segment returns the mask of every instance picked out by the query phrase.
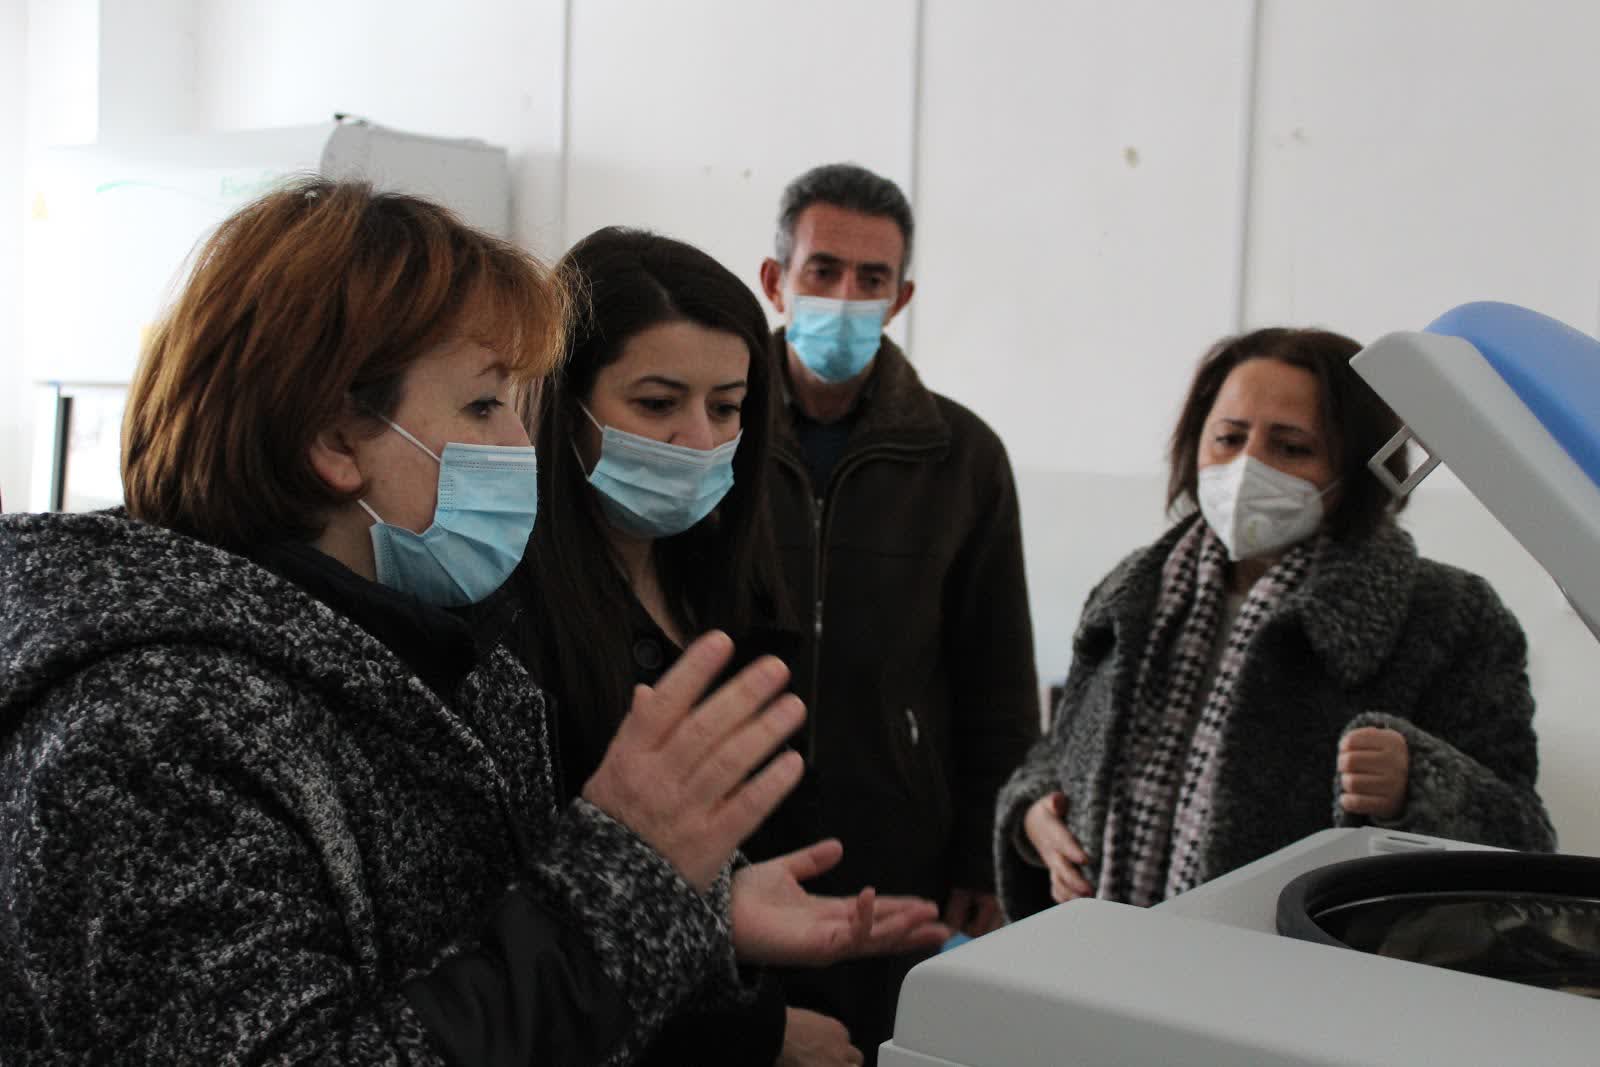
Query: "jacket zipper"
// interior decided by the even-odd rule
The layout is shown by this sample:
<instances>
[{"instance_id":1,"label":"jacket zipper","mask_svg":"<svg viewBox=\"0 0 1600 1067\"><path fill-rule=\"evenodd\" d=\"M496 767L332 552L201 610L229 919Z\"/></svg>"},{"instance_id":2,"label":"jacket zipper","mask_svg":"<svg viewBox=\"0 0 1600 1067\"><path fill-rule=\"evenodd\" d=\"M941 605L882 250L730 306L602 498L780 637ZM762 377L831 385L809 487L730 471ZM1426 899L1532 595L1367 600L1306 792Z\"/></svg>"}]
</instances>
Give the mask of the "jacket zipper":
<instances>
[{"instance_id":1,"label":"jacket zipper","mask_svg":"<svg viewBox=\"0 0 1600 1067\"><path fill-rule=\"evenodd\" d=\"M809 691L813 701L817 700L820 686L821 644L824 622L827 535L831 527L832 510L827 501L834 498L848 474L872 459L916 455L929 450L923 447L879 445L844 459L832 473L824 497L815 496L809 474L803 465L787 455L779 453L778 458L789 467L804 488L811 507L813 547L813 650ZM807 731L807 750L804 758L808 768L814 767L817 731L814 726Z\"/></svg>"}]
</instances>

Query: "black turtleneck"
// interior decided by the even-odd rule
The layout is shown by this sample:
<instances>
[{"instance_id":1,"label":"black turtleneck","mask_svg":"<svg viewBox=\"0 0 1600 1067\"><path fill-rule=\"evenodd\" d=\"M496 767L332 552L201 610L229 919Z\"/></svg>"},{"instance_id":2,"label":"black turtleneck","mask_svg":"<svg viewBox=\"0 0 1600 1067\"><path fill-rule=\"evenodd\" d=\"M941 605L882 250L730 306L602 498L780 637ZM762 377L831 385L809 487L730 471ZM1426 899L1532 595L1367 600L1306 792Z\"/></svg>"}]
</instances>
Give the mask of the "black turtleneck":
<instances>
[{"instance_id":1,"label":"black turtleneck","mask_svg":"<svg viewBox=\"0 0 1600 1067\"><path fill-rule=\"evenodd\" d=\"M333 557L307 544L286 543L260 548L251 554L255 561L294 584L372 635L387 647L440 698L449 703L463 679L475 668L482 654L498 640L509 606L499 595L484 604L461 609L443 609L360 576Z\"/></svg>"}]
</instances>

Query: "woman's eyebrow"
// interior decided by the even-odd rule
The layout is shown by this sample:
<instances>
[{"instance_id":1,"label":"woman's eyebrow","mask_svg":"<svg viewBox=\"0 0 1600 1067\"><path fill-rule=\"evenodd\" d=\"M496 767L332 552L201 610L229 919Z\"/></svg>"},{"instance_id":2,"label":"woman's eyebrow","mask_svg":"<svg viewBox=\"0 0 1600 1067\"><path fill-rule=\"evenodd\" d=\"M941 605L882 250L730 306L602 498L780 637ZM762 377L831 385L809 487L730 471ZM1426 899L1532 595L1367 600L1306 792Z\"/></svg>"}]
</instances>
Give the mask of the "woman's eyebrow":
<instances>
[{"instance_id":1,"label":"woman's eyebrow","mask_svg":"<svg viewBox=\"0 0 1600 1067\"><path fill-rule=\"evenodd\" d=\"M688 391L689 387L686 383L661 375L651 374L642 376L631 383L630 387L635 387L643 385L657 385L679 391Z\"/></svg>"},{"instance_id":2,"label":"woman's eyebrow","mask_svg":"<svg viewBox=\"0 0 1600 1067\"><path fill-rule=\"evenodd\" d=\"M1308 437L1315 437L1314 431L1293 423L1276 422L1271 424L1270 429L1274 432L1287 432Z\"/></svg>"}]
</instances>

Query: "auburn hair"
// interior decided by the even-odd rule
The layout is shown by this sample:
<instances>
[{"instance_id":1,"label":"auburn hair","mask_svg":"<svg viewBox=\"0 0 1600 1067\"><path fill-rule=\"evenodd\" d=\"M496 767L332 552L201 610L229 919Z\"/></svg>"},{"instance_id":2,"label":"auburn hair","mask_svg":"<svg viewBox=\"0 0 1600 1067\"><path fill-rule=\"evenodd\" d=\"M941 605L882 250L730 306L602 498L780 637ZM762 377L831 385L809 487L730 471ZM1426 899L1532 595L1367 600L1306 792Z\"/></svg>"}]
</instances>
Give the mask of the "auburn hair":
<instances>
[{"instance_id":1,"label":"auburn hair","mask_svg":"<svg viewBox=\"0 0 1600 1067\"><path fill-rule=\"evenodd\" d=\"M198 249L188 279L151 334L129 391L122 431L122 479L128 514L232 549L317 536L329 511L359 496L335 491L314 471L308 455L316 437L348 414L372 419L375 434L399 403L404 374L417 358L447 340L470 339L496 352L515 379L537 379L552 373L561 359L569 298L555 271L521 249L466 225L445 208L415 196L377 192L367 183L309 177L262 197L223 222Z\"/></svg>"}]
</instances>

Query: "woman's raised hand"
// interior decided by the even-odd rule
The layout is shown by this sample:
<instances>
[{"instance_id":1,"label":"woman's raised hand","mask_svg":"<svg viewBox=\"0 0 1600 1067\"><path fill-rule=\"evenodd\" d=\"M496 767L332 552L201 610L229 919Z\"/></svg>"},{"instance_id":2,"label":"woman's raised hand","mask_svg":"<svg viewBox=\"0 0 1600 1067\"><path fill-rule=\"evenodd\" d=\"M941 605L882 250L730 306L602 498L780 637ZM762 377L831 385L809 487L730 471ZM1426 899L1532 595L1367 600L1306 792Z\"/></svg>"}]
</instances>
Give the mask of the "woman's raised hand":
<instances>
[{"instance_id":1,"label":"woman's raised hand","mask_svg":"<svg viewBox=\"0 0 1600 1067\"><path fill-rule=\"evenodd\" d=\"M692 886L705 893L737 847L775 808L800 779L803 764L797 752L785 752L752 776L804 719L804 706L798 698L782 693L790 673L781 661L768 656L758 660L702 701L701 696L731 658L733 646L726 634L714 631L695 641L654 687L636 686L631 706L596 772L583 787L583 798L631 829L667 859Z\"/></svg>"}]
</instances>

